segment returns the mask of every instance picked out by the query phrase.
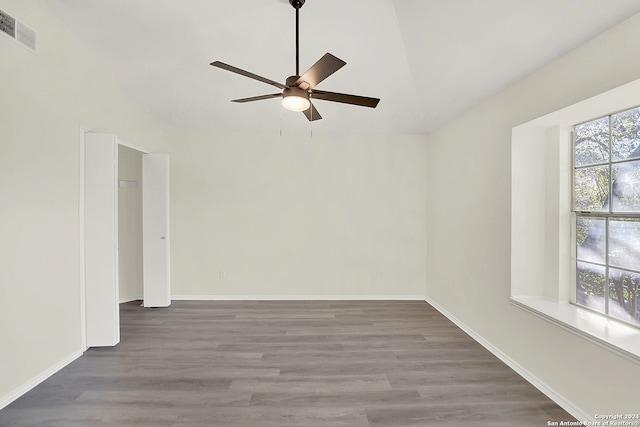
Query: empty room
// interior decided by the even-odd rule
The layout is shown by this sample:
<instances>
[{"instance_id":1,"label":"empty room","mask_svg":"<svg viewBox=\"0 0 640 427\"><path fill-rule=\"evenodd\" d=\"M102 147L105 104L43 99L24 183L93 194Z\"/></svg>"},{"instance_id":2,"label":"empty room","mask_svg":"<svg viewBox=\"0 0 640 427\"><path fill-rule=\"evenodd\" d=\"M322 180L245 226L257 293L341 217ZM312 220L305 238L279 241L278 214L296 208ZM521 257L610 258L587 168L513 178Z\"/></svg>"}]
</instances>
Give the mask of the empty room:
<instances>
[{"instance_id":1,"label":"empty room","mask_svg":"<svg viewBox=\"0 0 640 427\"><path fill-rule=\"evenodd\" d=\"M0 426L464 426L640 425L640 3L636 0L181 0L0 0L0 390Z\"/></svg>"}]
</instances>

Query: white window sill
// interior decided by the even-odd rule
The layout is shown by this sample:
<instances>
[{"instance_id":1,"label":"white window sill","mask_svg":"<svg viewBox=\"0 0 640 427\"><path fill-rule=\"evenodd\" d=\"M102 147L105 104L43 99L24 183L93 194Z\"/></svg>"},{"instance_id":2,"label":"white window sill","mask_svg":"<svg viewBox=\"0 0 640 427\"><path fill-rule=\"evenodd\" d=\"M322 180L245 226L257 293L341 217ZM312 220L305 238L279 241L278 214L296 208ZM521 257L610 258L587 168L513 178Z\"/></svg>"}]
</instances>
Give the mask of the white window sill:
<instances>
[{"instance_id":1,"label":"white window sill","mask_svg":"<svg viewBox=\"0 0 640 427\"><path fill-rule=\"evenodd\" d=\"M584 338L635 362L640 364L640 329L607 318L567 302L558 302L542 297L512 296L509 301L516 306L525 310L541 318L557 325Z\"/></svg>"}]
</instances>

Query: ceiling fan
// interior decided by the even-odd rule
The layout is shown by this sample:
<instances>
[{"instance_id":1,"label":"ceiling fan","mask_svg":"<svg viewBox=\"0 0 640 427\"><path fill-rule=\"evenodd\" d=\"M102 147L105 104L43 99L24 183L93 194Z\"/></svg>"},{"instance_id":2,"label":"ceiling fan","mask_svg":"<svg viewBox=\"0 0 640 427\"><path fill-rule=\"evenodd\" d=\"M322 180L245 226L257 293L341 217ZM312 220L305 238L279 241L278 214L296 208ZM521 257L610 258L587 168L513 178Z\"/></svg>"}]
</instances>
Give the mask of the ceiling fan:
<instances>
[{"instance_id":1,"label":"ceiling fan","mask_svg":"<svg viewBox=\"0 0 640 427\"><path fill-rule=\"evenodd\" d=\"M324 91L314 89L318 84L344 66L347 63L332 55L327 53L302 75L299 74L299 10L304 4L306 0L288 0L295 9L296 13L296 75L287 78L285 84L274 81L246 71L219 61L214 61L210 65L248 77L274 86L282 90L282 92L271 94L232 100L232 102L242 103L281 97L283 106L287 109L292 111L303 112L309 121L314 121L322 118L310 100L316 99L375 108L381 99Z\"/></svg>"}]
</instances>

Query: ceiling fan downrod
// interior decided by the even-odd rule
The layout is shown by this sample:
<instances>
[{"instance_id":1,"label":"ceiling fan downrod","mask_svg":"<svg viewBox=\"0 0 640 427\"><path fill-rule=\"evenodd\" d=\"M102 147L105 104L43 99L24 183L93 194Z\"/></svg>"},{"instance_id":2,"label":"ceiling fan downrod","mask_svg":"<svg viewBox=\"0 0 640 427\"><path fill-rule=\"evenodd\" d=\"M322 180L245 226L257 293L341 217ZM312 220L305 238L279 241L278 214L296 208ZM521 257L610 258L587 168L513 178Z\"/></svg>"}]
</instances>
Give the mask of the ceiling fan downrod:
<instances>
[{"instance_id":1,"label":"ceiling fan downrod","mask_svg":"<svg viewBox=\"0 0 640 427\"><path fill-rule=\"evenodd\" d=\"M290 4L295 8L296 12L296 71L295 75L297 76L301 75L299 73L299 10L304 4L306 0L289 0Z\"/></svg>"}]
</instances>

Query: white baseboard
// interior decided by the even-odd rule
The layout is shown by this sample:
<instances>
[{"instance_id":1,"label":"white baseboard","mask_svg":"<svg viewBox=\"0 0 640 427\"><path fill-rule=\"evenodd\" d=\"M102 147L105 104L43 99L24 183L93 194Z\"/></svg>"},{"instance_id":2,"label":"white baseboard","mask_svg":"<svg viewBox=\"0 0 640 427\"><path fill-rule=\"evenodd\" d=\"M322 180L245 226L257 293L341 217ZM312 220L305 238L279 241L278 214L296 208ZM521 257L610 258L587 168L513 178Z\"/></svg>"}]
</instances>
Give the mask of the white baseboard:
<instances>
[{"instance_id":1,"label":"white baseboard","mask_svg":"<svg viewBox=\"0 0 640 427\"><path fill-rule=\"evenodd\" d=\"M133 297L120 297L119 302L120 304L138 300L143 300L143 297L141 296L137 296Z\"/></svg>"},{"instance_id":2,"label":"white baseboard","mask_svg":"<svg viewBox=\"0 0 640 427\"><path fill-rule=\"evenodd\" d=\"M592 420L593 414L587 414L571 402L558 393L544 382L516 362L469 327L428 297L425 297L425 301L431 305L437 310L503 362L516 372L540 391L556 403L579 421L585 421Z\"/></svg>"},{"instance_id":3,"label":"white baseboard","mask_svg":"<svg viewBox=\"0 0 640 427\"><path fill-rule=\"evenodd\" d=\"M171 300L195 300L228 301L232 300L243 301L258 301L262 300L275 301L283 300L300 301L318 301L329 300L333 301L344 300L409 300L424 301L425 295L172 295Z\"/></svg>"},{"instance_id":4,"label":"white baseboard","mask_svg":"<svg viewBox=\"0 0 640 427\"><path fill-rule=\"evenodd\" d=\"M0 398L0 410L1 410L19 398L63 368L78 358L83 355L83 351L78 350L61 360L19 387L6 395Z\"/></svg>"}]
</instances>

